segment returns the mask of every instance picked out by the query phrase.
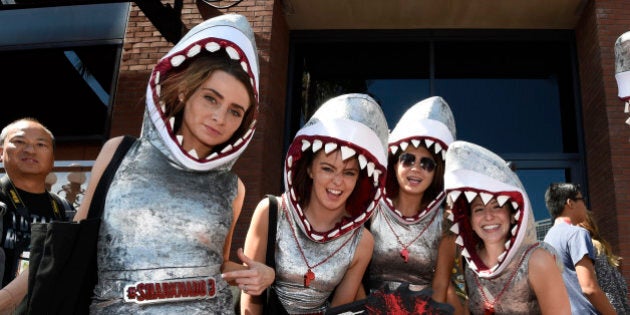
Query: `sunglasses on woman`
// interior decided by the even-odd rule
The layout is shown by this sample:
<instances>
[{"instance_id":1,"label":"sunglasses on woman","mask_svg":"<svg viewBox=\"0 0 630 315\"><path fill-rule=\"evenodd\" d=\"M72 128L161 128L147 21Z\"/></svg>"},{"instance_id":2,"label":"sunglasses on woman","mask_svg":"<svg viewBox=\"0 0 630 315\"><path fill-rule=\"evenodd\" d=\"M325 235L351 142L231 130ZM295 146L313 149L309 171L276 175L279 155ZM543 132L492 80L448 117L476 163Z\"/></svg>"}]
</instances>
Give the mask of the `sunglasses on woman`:
<instances>
[{"instance_id":1,"label":"sunglasses on woman","mask_svg":"<svg viewBox=\"0 0 630 315\"><path fill-rule=\"evenodd\" d=\"M411 168L416 162L416 156L410 153L404 153L399 156L398 160L402 165L403 167L407 168ZM426 157L421 157L419 163L419 167L423 169L428 172L432 172L436 167L436 163L433 159Z\"/></svg>"}]
</instances>

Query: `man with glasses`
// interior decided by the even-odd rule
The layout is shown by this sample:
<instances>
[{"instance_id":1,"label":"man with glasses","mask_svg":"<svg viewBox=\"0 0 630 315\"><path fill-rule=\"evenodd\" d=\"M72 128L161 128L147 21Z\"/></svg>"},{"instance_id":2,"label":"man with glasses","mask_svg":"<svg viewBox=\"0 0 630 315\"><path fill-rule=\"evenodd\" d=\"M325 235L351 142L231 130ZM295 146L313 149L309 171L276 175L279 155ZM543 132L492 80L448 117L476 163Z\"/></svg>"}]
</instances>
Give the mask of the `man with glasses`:
<instances>
[{"instance_id":1,"label":"man with glasses","mask_svg":"<svg viewBox=\"0 0 630 315\"><path fill-rule=\"evenodd\" d=\"M588 211L585 198L581 192L579 185L571 183L552 183L548 188L545 194L545 202L554 224L545 237L544 241L550 244L558 251L559 257L563 263L563 279L567 288L573 314L617 314L598 284L593 262L596 256L588 230L576 225L585 220Z\"/></svg>"}]
</instances>

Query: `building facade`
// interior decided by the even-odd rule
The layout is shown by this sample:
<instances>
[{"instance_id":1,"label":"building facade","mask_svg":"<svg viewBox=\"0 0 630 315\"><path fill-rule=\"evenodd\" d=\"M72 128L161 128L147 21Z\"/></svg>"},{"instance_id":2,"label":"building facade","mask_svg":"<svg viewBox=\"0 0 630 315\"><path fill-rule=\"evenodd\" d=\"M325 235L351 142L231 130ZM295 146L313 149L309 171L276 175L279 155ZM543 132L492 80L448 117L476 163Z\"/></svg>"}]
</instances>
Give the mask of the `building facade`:
<instances>
[{"instance_id":1,"label":"building facade","mask_svg":"<svg viewBox=\"0 0 630 315\"><path fill-rule=\"evenodd\" d=\"M3 105L2 124L24 115L39 117L58 137L57 159L62 166L75 162L85 168L94 160L106 138L124 134L139 135L144 107L143 98L151 68L185 31L208 17L228 12L244 14L255 30L260 62L261 114L255 137L234 168L246 185L246 199L232 249L242 246L253 208L267 193L282 193L282 164L287 144L320 103L332 95L350 92L370 93L380 101L391 128L406 108L429 96L442 95L454 110L458 138L484 145L514 164L528 191L538 222L548 219L542 196L547 185L555 181L580 182L603 233L621 257L630 257L630 194L630 127L624 123L623 102L618 99L614 71L614 43L617 37L630 29L630 3L625 0L539 0L499 2L494 5L478 1L359 0L341 1L325 0L206 0L113 2L93 1L79 5L72 1L44 2L1 0L0 24L12 26L0 31L0 57L4 74L0 82L0 92L22 99L24 105ZM622 266L626 279L630 279L630 267ZM75 70L66 73L68 64Z\"/></svg>"}]
</instances>

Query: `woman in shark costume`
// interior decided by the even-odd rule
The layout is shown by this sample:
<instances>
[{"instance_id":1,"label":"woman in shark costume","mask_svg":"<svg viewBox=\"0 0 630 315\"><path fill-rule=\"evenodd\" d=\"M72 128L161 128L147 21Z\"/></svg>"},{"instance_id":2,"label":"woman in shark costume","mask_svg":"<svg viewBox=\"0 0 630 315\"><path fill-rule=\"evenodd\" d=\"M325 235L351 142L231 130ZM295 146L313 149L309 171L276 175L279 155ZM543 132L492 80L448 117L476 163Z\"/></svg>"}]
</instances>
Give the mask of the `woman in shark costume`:
<instances>
[{"instance_id":1,"label":"woman in shark costume","mask_svg":"<svg viewBox=\"0 0 630 315\"><path fill-rule=\"evenodd\" d=\"M370 97L364 94L346 94L331 99L323 104L296 135L288 150L284 165L285 193L279 197L273 197L277 202L277 222L269 221L270 205L267 198L262 200L255 211L245 243L245 254L265 262L267 243L272 241L276 273L276 280L271 288L276 296L266 307L274 309L270 314L323 314L329 306L329 299L334 291L330 307L354 301L364 272L372 255L373 240L371 234L362 226L377 206L383 184L386 167L386 145L388 129L385 117L379 105ZM242 295L242 312L261 313L260 302L250 296ZM268 228L277 230L276 239L268 239Z\"/></svg>"},{"instance_id":2,"label":"woman in shark costume","mask_svg":"<svg viewBox=\"0 0 630 315\"><path fill-rule=\"evenodd\" d=\"M480 146L462 141L454 141L446 154L445 183L447 201L453 211L453 222L452 231L458 235L456 243L462 247L462 254L466 261L465 275L470 311L474 314L570 314L570 304L561 274L561 269L551 267L559 264L555 258L557 253L551 246L543 242L537 242L532 209L527 195L515 172L499 156Z\"/></svg>"},{"instance_id":3,"label":"woman in shark costume","mask_svg":"<svg viewBox=\"0 0 630 315\"><path fill-rule=\"evenodd\" d=\"M389 136L389 154L386 191L380 202L379 208L372 217L369 226L375 240L374 253L369 269L369 283L368 287L370 292L386 287L390 290L395 290L402 284L411 284L413 289L419 291L432 286L438 257L438 246L442 238L445 194L443 188L444 157L450 143L454 141L456 133L455 121L449 106L442 97L434 96L415 104L406 111ZM452 255L444 260L452 263L455 257ZM452 268L446 268L448 280ZM445 301L446 287L442 293Z\"/></svg>"},{"instance_id":4,"label":"woman in shark costume","mask_svg":"<svg viewBox=\"0 0 630 315\"><path fill-rule=\"evenodd\" d=\"M222 272L236 269L243 265L228 262L232 235L244 197L244 185L230 169L252 139L258 110L258 74L257 53L252 30L244 16L229 14L208 20L192 28L158 63L152 72L146 94L146 107L141 136L126 154L115 174L106 197L98 244L98 279L90 312L96 314L234 314L232 294L227 282L222 277ZM84 218L99 178L121 140L114 137L106 143L95 163L88 192L76 220ZM254 264L256 268L265 271L264 266ZM256 279L247 279L252 287Z\"/></svg>"}]
</instances>

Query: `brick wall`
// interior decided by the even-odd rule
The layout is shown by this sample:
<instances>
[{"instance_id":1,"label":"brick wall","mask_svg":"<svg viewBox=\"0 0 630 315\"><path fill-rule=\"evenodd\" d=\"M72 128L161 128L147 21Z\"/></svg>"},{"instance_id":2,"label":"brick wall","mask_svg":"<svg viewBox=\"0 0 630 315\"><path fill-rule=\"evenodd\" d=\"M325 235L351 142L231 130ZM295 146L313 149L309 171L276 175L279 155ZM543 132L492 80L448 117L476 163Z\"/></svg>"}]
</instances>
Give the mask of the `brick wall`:
<instances>
[{"instance_id":1,"label":"brick wall","mask_svg":"<svg viewBox=\"0 0 630 315\"><path fill-rule=\"evenodd\" d=\"M630 256L630 238L627 232L630 228L630 126L623 124L628 115L623 113L623 103L617 98L617 87L614 75L614 43L617 37L630 29L630 2L624 0L608 1L589 1L575 30L576 38L584 122L584 129L587 158L587 172L592 209L595 213L603 236L610 242L615 252L628 260ZM626 262L623 271L626 279L630 279L630 268Z\"/></svg>"}]
</instances>

